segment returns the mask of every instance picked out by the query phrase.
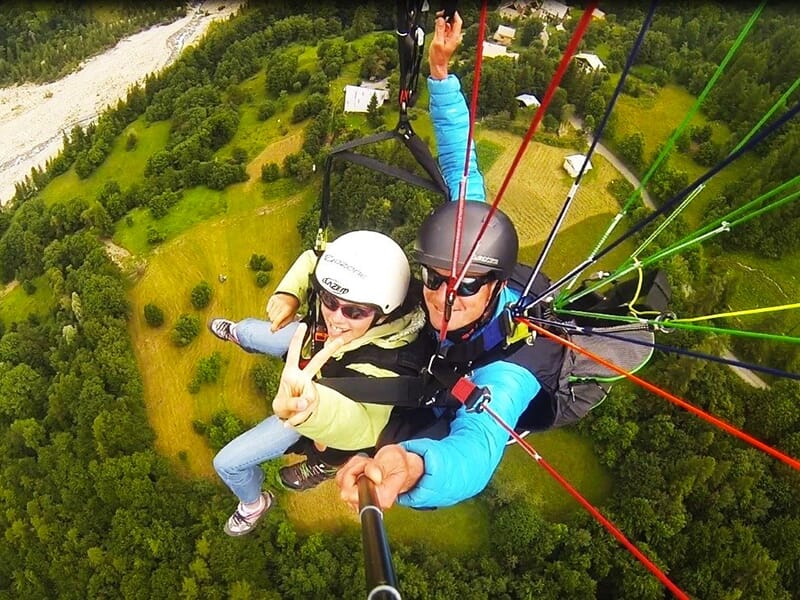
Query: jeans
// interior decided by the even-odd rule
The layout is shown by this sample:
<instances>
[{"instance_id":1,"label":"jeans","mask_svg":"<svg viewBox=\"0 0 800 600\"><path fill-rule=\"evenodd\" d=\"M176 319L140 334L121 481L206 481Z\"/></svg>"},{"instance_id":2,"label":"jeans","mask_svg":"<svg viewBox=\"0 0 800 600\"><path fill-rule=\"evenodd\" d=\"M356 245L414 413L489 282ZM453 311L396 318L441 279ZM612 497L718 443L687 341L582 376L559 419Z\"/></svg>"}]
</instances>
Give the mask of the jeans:
<instances>
[{"instance_id":1,"label":"jeans","mask_svg":"<svg viewBox=\"0 0 800 600\"><path fill-rule=\"evenodd\" d=\"M264 476L259 464L284 454L289 447L299 440L300 434L292 428L285 428L281 420L274 416L270 416L254 427L235 438L219 451L213 460L214 468L221 479L239 499L242 503L252 503L258 500ZM252 318L247 318L235 323L235 334L240 345L245 351L280 357L286 354L291 340L299 325L297 321L290 323L276 332L270 330L271 322Z\"/></svg>"},{"instance_id":2,"label":"jeans","mask_svg":"<svg viewBox=\"0 0 800 600\"><path fill-rule=\"evenodd\" d=\"M240 346L245 350L252 353L259 353L279 357L283 356L287 352L290 342L300 323L296 321L292 322L275 332L271 331L271 321L250 318L246 318L236 323L234 328L235 334Z\"/></svg>"},{"instance_id":3,"label":"jeans","mask_svg":"<svg viewBox=\"0 0 800 600\"><path fill-rule=\"evenodd\" d=\"M275 416L270 416L254 427L235 438L219 451L212 461L218 475L242 503L252 503L258 500L264 478L264 474L259 465L264 462L282 455L296 442L300 439L300 434L293 428L286 428L281 420Z\"/></svg>"}]
</instances>

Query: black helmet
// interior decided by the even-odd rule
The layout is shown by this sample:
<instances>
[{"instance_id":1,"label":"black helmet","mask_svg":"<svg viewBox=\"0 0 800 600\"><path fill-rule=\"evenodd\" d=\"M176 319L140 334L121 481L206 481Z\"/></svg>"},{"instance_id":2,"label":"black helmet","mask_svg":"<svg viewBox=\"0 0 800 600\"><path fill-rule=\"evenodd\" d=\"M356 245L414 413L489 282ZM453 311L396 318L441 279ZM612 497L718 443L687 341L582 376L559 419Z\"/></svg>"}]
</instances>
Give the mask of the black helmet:
<instances>
[{"instance_id":1,"label":"black helmet","mask_svg":"<svg viewBox=\"0 0 800 600\"><path fill-rule=\"evenodd\" d=\"M494 272L498 272L498 279L508 279L517 261L519 243L517 233L513 224L507 215L498 209L494 214L480 241L474 258L468 271L480 275ZM423 265L451 270L458 203L450 200L439 207L422 223L415 245L416 259ZM482 201L466 201L463 214L463 225L458 270L462 267L492 206Z\"/></svg>"}]
</instances>

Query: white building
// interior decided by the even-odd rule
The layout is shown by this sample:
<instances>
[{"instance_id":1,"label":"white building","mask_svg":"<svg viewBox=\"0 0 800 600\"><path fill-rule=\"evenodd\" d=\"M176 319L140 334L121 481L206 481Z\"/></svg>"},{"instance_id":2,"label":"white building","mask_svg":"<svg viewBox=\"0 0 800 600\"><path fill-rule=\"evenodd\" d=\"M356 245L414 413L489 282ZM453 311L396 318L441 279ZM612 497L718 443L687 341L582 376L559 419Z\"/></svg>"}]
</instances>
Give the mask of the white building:
<instances>
[{"instance_id":1,"label":"white building","mask_svg":"<svg viewBox=\"0 0 800 600\"><path fill-rule=\"evenodd\" d=\"M543 18L561 22L569 15L569 7L559 2L551 0L544 0L539 9L540 16Z\"/></svg>"},{"instance_id":2,"label":"white building","mask_svg":"<svg viewBox=\"0 0 800 600\"><path fill-rule=\"evenodd\" d=\"M592 72L606 69L605 65L597 55L590 53L579 53L574 56L574 60L579 62L585 71Z\"/></svg>"},{"instance_id":3,"label":"white building","mask_svg":"<svg viewBox=\"0 0 800 600\"><path fill-rule=\"evenodd\" d=\"M535 95L529 94L521 94L515 97L521 107L533 107L537 108L542 104L539 100Z\"/></svg>"},{"instance_id":4,"label":"white building","mask_svg":"<svg viewBox=\"0 0 800 600\"><path fill-rule=\"evenodd\" d=\"M483 41L483 58L492 58L505 56L516 60L519 56L519 54L514 52L508 52L505 46L486 41Z\"/></svg>"},{"instance_id":5,"label":"white building","mask_svg":"<svg viewBox=\"0 0 800 600\"><path fill-rule=\"evenodd\" d=\"M345 97L344 112L349 113L357 112L360 113L366 113L370 102L373 96L377 96L378 106L382 106L385 101L389 98L389 92L386 90L376 89L360 86L345 85Z\"/></svg>"},{"instance_id":6,"label":"white building","mask_svg":"<svg viewBox=\"0 0 800 600\"><path fill-rule=\"evenodd\" d=\"M567 171L569 175L573 178L577 177L583 164L587 159L586 155L578 154L566 156L562 167ZM593 168L591 162L589 161L584 171L586 173Z\"/></svg>"},{"instance_id":7,"label":"white building","mask_svg":"<svg viewBox=\"0 0 800 600\"><path fill-rule=\"evenodd\" d=\"M498 43L504 45L509 45L513 42L515 38L516 32L515 28L503 25L498 25L497 29L493 36L493 40Z\"/></svg>"},{"instance_id":8,"label":"white building","mask_svg":"<svg viewBox=\"0 0 800 600\"><path fill-rule=\"evenodd\" d=\"M531 13L533 4L535 4L533 0L517 0L510 2L504 2L498 9L498 14L503 18L511 20L517 20L525 18Z\"/></svg>"}]
</instances>

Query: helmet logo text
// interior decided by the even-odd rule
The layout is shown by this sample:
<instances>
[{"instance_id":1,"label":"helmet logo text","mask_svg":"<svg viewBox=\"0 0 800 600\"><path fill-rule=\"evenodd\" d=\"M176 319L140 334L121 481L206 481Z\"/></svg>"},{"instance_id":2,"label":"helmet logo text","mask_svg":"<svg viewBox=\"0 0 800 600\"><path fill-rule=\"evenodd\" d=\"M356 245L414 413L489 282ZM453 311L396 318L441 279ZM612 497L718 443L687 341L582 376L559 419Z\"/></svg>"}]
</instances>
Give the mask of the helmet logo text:
<instances>
[{"instance_id":1,"label":"helmet logo text","mask_svg":"<svg viewBox=\"0 0 800 600\"><path fill-rule=\"evenodd\" d=\"M499 260L494 257L482 255L476 255L474 260L481 262L485 264L490 264L494 265L499 264Z\"/></svg>"},{"instance_id":2,"label":"helmet logo text","mask_svg":"<svg viewBox=\"0 0 800 600\"><path fill-rule=\"evenodd\" d=\"M321 283L330 289L334 293L338 295L346 294L350 291L349 288L343 286L336 281L328 277L326 277L321 280Z\"/></svg>"},{"instance_id":3,"label":"helmet logo text","mask_svg":"<svg viewBox=\"0 0 800 600\"><path fill-rule=\"evenodd\" d=\"M349 264L341 259L336 257L329 254L324 254L322 258L325 262L332 263L356 275L361 278L365 278L365 274L353 265Z\"/></svg>"}]
</instances>

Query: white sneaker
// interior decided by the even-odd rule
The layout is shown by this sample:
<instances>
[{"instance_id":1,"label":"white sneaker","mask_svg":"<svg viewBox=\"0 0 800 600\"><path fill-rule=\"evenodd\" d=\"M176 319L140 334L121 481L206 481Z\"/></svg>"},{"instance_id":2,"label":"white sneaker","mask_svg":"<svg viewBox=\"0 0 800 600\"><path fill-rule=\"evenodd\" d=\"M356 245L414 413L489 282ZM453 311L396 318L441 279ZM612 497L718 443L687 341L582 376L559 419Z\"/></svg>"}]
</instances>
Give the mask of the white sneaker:
<instances>
[{"instance_id":1,"label":"white sneaker","mask_svg":"<svg viewBox=\"0 0 800 600\"><path fill-rule=\"evenodd\" d=\"M214 318L208 324L208 328L215 336L224 341L230 341L238 344L238 341L235 336L233 329L235 322L222 318Z\"/></svg>"},{"instance_id":2,"label":"white sneaker","mask_svg":"<svg viewBox=\"0 0 800 600\"><path fill-rule=\"evenodd\" d=\"M250 532L255 526L260 518L271 508L274 498L273 494L268 491L262 493L263 505L260 509L252 513L243 512L243 507L241 503L238 505L237 509L228 519L224 527L224 532L230 536L241 536Z\"/></svg>"}]
</instances>

